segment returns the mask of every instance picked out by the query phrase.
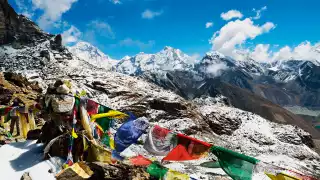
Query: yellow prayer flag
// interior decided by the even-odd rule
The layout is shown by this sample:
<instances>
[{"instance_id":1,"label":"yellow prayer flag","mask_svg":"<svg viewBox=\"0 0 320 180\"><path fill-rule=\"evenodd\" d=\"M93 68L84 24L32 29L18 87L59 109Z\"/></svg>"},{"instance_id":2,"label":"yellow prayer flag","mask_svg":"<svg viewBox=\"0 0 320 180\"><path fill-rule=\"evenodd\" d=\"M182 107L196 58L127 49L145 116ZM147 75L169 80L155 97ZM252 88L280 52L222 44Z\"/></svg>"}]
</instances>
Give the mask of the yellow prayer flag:
<instances>
[{"instance_id":1,"label":"yellow prayer flag","mask_svg":"<svg viewBox=\"0 0 320 180\"><path fill-rule=\"evenodd\" d=\"M75 132L74 127L72 130L72 137L74 138L78 138L78 136Z\"/></svg>"},{"instance_id":2,"label":"yellow prayer flag","mask_svg":"<svg viewBox=\"0 0 320 180\"><path fill-rule=\"evenodd\" d=\"M27 118L26 120L25 114L20 114L18 111L17 114L19 118L21 123L20 122L21 127L22 128L20 128L22 132L23 138L27 138L27 134L29 130L29 124L27 122Z\"/></svg>"},{"instance_id":3,"label":"yellow prayer flag","mask_svg":"<svg viewBox=\"0 0 320 180\"><path fill-rule=\"evenodd\" d=\"M272 180L302 180L300 179L289 175L282 173L278 173L280 174L275 175L268 173L264 173Z\"/></svg>"},{"instance_id":4,"label":"yellow prayer flag","mask_svg":"<svg viewBox=\"0 0 320 180\"><path fill-rule=\"evenodd\" d=\"M83 146L85 152L88 148L89 147L86 139L84 135L82 136L83 138L83 144L84 148Z\"/></svg>"},{"instance_id":5,"label":"yellow prayer flag","mask_svg":"<svg viewBox=\"0 0 320 180\"><path fill-rule=\"evenodd\" d=\"M91 143L91 147L90 145L87 161L90 162L97 162L95 161L107 163L111 164L112 163L111 158L111 152L108 150L96 144L92 141L90 141Z\"/></svg>"},{"instance_id":6,"label":"yellow prayer flag","mask_svg":"<svg viewBox=\"0 0 320 180\"><path fill-rule=\"evenodd\" d=\"M93 122L95 119L106 118L104 117L113 118L117 118L121 119L127 117L128 117L128 115L124 113L114 110L110 110L110 111L106 113L96 114L92 115L91 118Z\"/></svg>"},{"instance_id":7,"label":"yellow prayer flag","mask_svg":"<svg viewBox=\"0 0 320 180\"><path fill-rule=\"evenodd\" d=\"M36 125L34 117L34 113L32 112L30 113L28 113L28 118L29 122L30 130L32 130L36 129Z\"/></svg>"},{"instance_id":8,"label":"yellow prayer flag","mask_svg":"<svg viewBox=\"0 0 320 180\"><path fill-rule=\"evenodd\" d=\"M110 143L109 141L110 145L110 147L113 151L115 149L114 140L114 139L110 137Z\"/></svg>"},{"instance_id":9,"label":"yellow prayer flag","mask_svg":"<svg viewBox=\"0 0 320 180\"><path fill-rule=\"evenodd\" d=\"M166 175L166 180L188 180L190 179L189 175L185 174L183 174L179 172L169 169L169 170Z\"/></svg>"}]
</instances>

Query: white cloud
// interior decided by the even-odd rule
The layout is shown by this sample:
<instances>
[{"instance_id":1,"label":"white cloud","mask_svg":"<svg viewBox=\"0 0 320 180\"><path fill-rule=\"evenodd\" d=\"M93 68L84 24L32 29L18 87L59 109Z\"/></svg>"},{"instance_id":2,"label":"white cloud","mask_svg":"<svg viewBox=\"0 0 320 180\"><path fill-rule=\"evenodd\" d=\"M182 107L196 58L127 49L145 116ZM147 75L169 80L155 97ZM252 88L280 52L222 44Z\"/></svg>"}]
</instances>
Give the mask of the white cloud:
<instances>
[{"instance_id":1,"label":"white cloud","mask_svg":"<svg viewBox=\"0 0 320 180\"><path fill-rule=\"evenodd\" d=\"M191 55L190 58L188 58L186 59L186 63L190 64L194 64L200 61L202 57L201 56L199 53L195 53Z\"/></svg>"},{"instance_id":2,"label":"white cloud","mask_svg":"<svg viewBox=\"0 0 320 180\"><path fill-rule=\"evenodd\" d=\"M218 32L215 32L211 40L212 48L212 49L220 52L228 56L234 57L237 53L236 51L238 47L242 45L249 39L254 39L258 36L265 33L269 32L271 29L275 28L275 26L272 22L268 22L262 25L263 26L255 25L254 22L249 18L247 18L243 20L236 19L238 20L228 22L228 23L221 28Z\"/></svg>"},{"instance_id":3,"label":"white cloud","mask_svg":"<svg viewBox=\"0 0 320 180\"><path fill-rule=\"evenodd\" d=\"M81 31L74 26L71 26L70 28L62 33L62 37L63 43L64 44L66 45L70 43L74 43L78 42L80 37L81 37L82 34Z\"/></svg>"},{"instance_id":4,"label":"white cloud","mask_svg":"<svg viewBox=\"0 0 320 180\"><path fill-rule=\"evenodd\" d=\"M262 7L262 8L257 10L254 8L253 10L256 14L255 18L254 16L253 19L257 20L255 19L260 19L261 17L261 13L266 10L267 10L267 6L266 6Z\"/></svg>"},{"instance_id":5,"label":"white cloud","mask_svg":"<svg viewBox=\"0 0 320 180\"><path fill-rule=\"evenodd\" d=\"M206 28L209 28L213 26L213 22L207 22L206 24Z\"/></svg>"},{"instance_id":6,"label":"white cloud","mask_svg":"<svg viewBox=\"0 0 320 180\"><path fill-rule=\"evenodd\" d=\"M43 13L38 20L39 26L45 29L50 29L52 24L60 20L62 15L63 14L71 9L72 4L78 1L78 0L32 0L33 8L34 10L39 9L43 11Z\"/></svg>"},{"instance_id":7,"label":"white cloud","mask_svg":"<svg viewBox=\"0 0 320 180\"><path fill-rule=\"evenodd\" d=\"M108 0L114 4L121 4L123 3L119 0Z\"/></svg>"},{"instance_id":8,"label":"white cloud","mask_svg":"<svg viewBox=\"0 0 320 180\"><path fill-rule=\"evenodd\" d=\"M244 59L244 57L248 56L257 61L262 62L270 62L278 60L314 60L319 62L320 64L320 42L316 43L313 46L309 41L305 41L294 47L285 46L274 52L270 50L270 45L268 44L260 44L256 45L253 51L251 51L248 49L242 50L242 55L238 57L236 58L240 60L242 59L240 58Z\"/></svg>"},{"instance_id":9,"label":"white cloud","mask_svg":"<svg viewBox=\"0 0 320 180\"><path fill-rule=\"evenodd\" d=\"M87 27L91 29L88 31L91 31L103 37L105 37L111 39L115 39L115 34L112 29L110 25L107 22L98 20L95 20L91 21L91 22L87 24Z\"/></svg>"},{"instance_id":10,"label":"white cloud","mask_svg":"<svg viewBox=\"0 0 320 180\"><path fill-rule=\"evenodd\" d=\"M220 76L223 71L224 70L228 69L228 66L224 63L215 63L217 64L212 64L207 67L206 69L206 73L209 73L206 75L209 75L211 77L215 77Z\"/></svg>"},{"instance_id":11,"label":"white cloud","mask_svg":"<svg viewBox=\"0 0 320 180\"><path fill-rule=\"evenodd\" d=\"M112 46L120 46L133 47L137 47L141 50L142 50L146 49L151 48L155 45L155 41L151 40L150 40L147 42L143 42L139 40L134 40L130 38L127 38L122 40L117 44Z\"/></svg>"},{"instance_id":12,"label":"white cloud","mask_svg":"<svg viewBox=\"0 0 320 180\"><path fill-rule=\"evenodd\" d=\"M258 44L254 49L252 53L251 54L251 58L257 61L260 61L261 62L269 60L270 56L269 49L270 45L268 44L266 45L262 44Z\"/></svg>"},{"instance_id":13,"label":"white cloud","mask_svg":"<svg viewBox=\"0 0 320 180\"><path fill-rule=\"evenodd\" d=\"M152 19L157 16L159 16L163 14L163 13L162 9L161 11L152 11L148 9L146 10L142 13L142 18L147 19Z\"/></svg>"},{"instance_id":14,"label":"white cloud","mask_svg":"<svg viewBox=\"0 0 320 180\"><path fill-rule=\"evenodd\" d=\"M240 11L236 10L229 10L228 12L224 13L221 14L221 18L227 21L233 19L233 18L237 18L241 19L243 16L243 15Z\"/></svg>"},{"instance_id":15,"label":"white cloud","mask_svg":"<svg viewBox=\"0 0 320 180\"><path fill-rule=\"evenodd\" d=\"M318 60L320 63L320 42L316 43L313 45L308 41L306 41L299 44L299 45L293 48L286 46L280 49L279 52L274 53L273 57L271 58L274 60L293 59L296 60Z\"/></svg>"}]
</instances>

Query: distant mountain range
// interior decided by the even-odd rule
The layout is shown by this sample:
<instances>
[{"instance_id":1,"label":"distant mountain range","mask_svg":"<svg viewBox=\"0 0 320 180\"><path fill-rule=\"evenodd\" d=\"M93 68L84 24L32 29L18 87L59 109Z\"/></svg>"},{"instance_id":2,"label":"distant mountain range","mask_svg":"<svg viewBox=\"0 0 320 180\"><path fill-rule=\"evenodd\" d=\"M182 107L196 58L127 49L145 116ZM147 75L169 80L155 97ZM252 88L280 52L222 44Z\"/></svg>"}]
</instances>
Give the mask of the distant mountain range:
<instances>
[{"instance_id":1,"label":"distant mountain range","mask_svg":"<svg viewBox=\"0 0 320 180\"><path fill-rule=\"evenodd\" d=\"M149 54L141 53L131 57L126 57L117 61L112 59L88 43L81 42L70 48L75 55L98 67L104 67L109 70L113 67L116 71L133 76L142 76L160 85L169 80L171 74L181 74L181 76L188 77L183 83L188 83L185 81L192 81L188 84L196 84L203 85L204 79L213 79L217 78L226 83L242 88L282 106L299 106L315 110L320 110L320 60L285 60L268 63L257 62L249 57L244 61L237 61L218 52L209 52L201 59L195 59L179 50L171 47L167 47L155 54ZM196 90L190 90L191 87L186 87L182 89L187 92L180 91L180 95L190 99L202 94Z\"/></svg>"}]
</instances>

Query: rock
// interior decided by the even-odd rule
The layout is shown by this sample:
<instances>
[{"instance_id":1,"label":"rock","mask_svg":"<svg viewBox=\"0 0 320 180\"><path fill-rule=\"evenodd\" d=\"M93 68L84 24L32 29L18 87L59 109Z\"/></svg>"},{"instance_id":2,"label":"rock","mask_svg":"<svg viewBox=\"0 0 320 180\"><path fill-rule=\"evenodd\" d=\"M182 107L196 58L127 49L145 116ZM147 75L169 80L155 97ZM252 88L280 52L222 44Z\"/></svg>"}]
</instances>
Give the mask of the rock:
<instances>
[{"instance_id":1,"label":"rock","mask_svg":"<svg viewBox=\"0 0 320 180\"><path fill-rule=\"evenodd\" d=\"M64 85L60 85L57 89L56 91L61 94L69 94L70 93L70 89L66 86L68 85L62 84Z\"/></svg>"},{"instance_id":2,"label":"rock","mask_svg":"<svg viewBox=\"0 0 320 180\"><path fill-rule=\"evenodd\" d=\"M29 19L22 15L18 15L10 5L9 5L7 0L0 0L0 45L11 43L12 43L13 46L22 48L22 45L32 45L37 41L42 41L40 40L46 37L50 37L51 35L42 32L40 28L33 22Z\"/></svg>"},{"instance_id":3,"label":"rock","mask_svg":"<svg viewBox=\"0 0 320 180\"><path fill-rule=\"evenodd\" d=\"M30 177L28 172L25 172L20 179L21 180L32 180L32 178Z\"/></svg>"},{"instance_id":4,"label":"rock","mask_svg":"<svg viewBox=\"0 0 320 180\"><path fill-rule=\"evenodd\" d=\"M40 57L44 57L48 60L50 60L50 54L48 50L42 50L40 53Z\"/></svg>"},{"instance_id":5,"label":"rock","mask_svg":"<svg viewBox=\"0 0 320 180\"><path fill-rule=\"evenodd\" d=\"M296 145L298 145L302 144L302 141L300 137L296 134L283 133L279 133L277 136L277 139L281 141L282 142L288 143Z\"/></svg>"},{"instance_id":6,"label":"rock","mask_svg":"<svg viewBox=\"0 0 320 180\"><path fill-rule=\"evenodd\" d=\"M32 130L28 131L27 136L27 140L38 140L40 138L41 134L41 129L34 129L36 130Z\"/></svg>"},{"instance_id":7,"label":"rock","mask_svg":"<svg viewBox=\"0 0 320 180\"><path fill-rule=\"evenodd\" d=\"M296 128L297 133L298 131L298 135L301 139L302 143L306 145L311 148L314 148L315 146L315 144L312 138L311 134L310 134L299 128Z\"/></svg>"},{"instance_id":8,"label":"rock","mask_svg":"<svg viewBox=\"0 0 320 180\"><path fill-rule=\"evenodd\" d=\"M236 130L240 127L241 123L241 119L237 118L222 117L224 116L216 117L214 114L216 113L212 113L208 115L207 115L206 119L210 127L216 134L220 135L227 134L225 135L230 135Z\"/></svg>"},{"instance_id":9,"label":"rock","mask_svg":"<svg viewBox=\"0 0 320 180\"><path fill-rule=\"evenodd\" d=\"M254 135L249 135L248 139L249 138L252 141L260 145L269 145L267 146L273 145L276 143L271 139L267 137L262 134L258 133L260 132L255 132Z\"/></svg>"},{"instance_id":10,"label":"rock","mask_svg":"<svg viewBox=\"0 0 320 180\"><path fill-rule=\"evenodd\" d=\"M62 36L59 34L53 38L55 39L50 41L50 46L52 50L56 50L60 51L60 52L64 50L64 47L62 45Z\"/></svg>"},{"instance_id":11,"label":"rock","mask_svg":"<svg viewBox=\"0 0 320 180\"><path fill-rule=\"evenodd\" d=\"M113 179L132 180L145 180L154 179L141 167L136 167L123 164L107 164L99 162L95 162L93 163L89 163L88 165L90 168L94 173L90 179Z\"/></svg>"},{"instance_id":12,"label":"rock","mask_svg":"<svg viewBox=\"0 0 320 180\"><path fill-rule=\"evenodd\" d=\"M73 109L75 101L75 98L71 96L65 95L54 95L51 100L51 105L53 109L54 112L59 113L65 113L69 112Z\"/></svg>"}]
</instances>

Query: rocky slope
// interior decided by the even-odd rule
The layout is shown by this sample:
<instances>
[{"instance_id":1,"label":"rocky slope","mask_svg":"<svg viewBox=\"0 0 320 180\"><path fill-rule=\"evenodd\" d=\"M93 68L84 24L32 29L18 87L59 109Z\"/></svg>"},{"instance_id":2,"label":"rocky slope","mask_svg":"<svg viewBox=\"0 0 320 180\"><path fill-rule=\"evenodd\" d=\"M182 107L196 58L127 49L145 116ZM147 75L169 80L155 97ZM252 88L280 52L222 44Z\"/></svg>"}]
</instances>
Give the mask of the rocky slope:
<instances>
[{"instance_id":1,"label":"rocky slope","mask_svg":"<svg viewBox=\"0 0 320 180\"><path fill-rule=\"evenodd\" d=\"M54 36L48 35L47 39L40 41L34 40L34 44L23 45L17 49L12 43L0 46L0 57L4 62L1 66L4 70L18 72L25 76L31 82L38 82L44 89L50 83L54 82L58 79L70 79L75 89L85 89L89 96L99 102L115 109L134 112L138 116L146 116L153 124L157 124L215 144L230 148L236 151L260 158L261 160L271 162L286 167L309 173L320 174L320 157L314 150L315 146L310 135L299 128L289 125L282 125L271 122L255 114L247 112L225 105L228 100L221 98L200 97L191 101L187 100L173 92L162 88L139 77L133 77L118 73L106 71L72 55L68 50L61 45L61 36ZM175 163L166 166L192 174L200 178L208 179L220 174L225 174L221 171L213 173L211 169L205 169L195 166L200 162ZM144 153L139 146L130 148L136 153ZM41 39L44 35L40 34L36 39ZM172 54L174 58L181 58Z\"/></svg>"}]
</instances>

